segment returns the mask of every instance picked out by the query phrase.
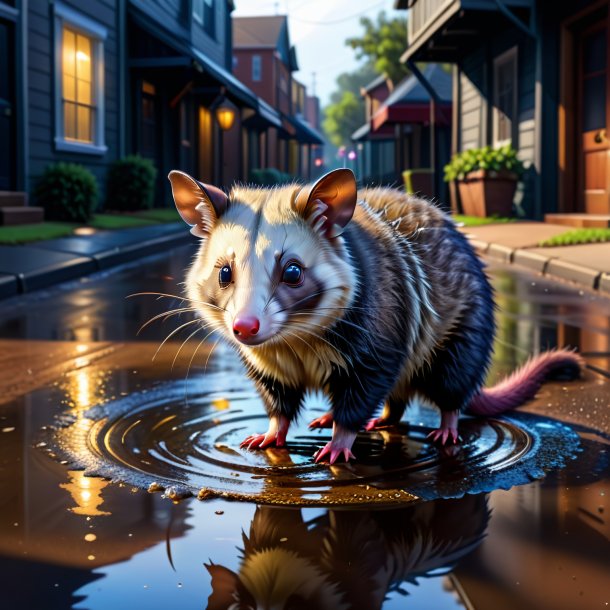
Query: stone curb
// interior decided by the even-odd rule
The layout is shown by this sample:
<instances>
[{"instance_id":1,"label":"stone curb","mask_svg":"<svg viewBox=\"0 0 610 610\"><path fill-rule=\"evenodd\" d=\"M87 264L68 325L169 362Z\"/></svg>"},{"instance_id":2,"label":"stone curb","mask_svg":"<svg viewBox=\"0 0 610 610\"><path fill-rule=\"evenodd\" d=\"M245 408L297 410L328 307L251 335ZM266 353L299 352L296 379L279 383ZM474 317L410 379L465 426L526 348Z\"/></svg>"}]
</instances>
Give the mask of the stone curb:
<instances>
[{"instance_id":1,"label":"stone curb","mask_svg":"<svg viewBox=\"0 0 610 610\"><path fill-rule=\"evenodd\" d=\"M44 262L44 255L39 265L30 264L22 268L17 264L9 269L2 269L0 273L0 299L35 290L78 278L97 271L103 270L191 242L190 236L182 227L180 222L180 228L162 235L157 231L138 235L139 239L110 248L100 247L98 251L83 255L67 247L56 250L46 250L52 262ZM9 246L16 252L23 248L22 252L40 251L43 255L45 251L43 243L30 246Z\"/></svg>"},{"instance_id":2,"label":"stone curb","mask_svg":"<svg viewBox=\"0 0 610 610\"><path fill-rule=\"evenodd\" d=\"M555 276L584 285L590 288L596 289L601 272L590 268L559 259L553 259L547 264L546 274Z\"/></svg>"},{"instance_id":3,"label":"stone curb","mask_svg":"<svg viewBox=\"0 0 610 610\"><path fill-rule=\"evenodd\" d=\"M549 262L552 258L533 252L521 249L516 249L513 255L513 262L537 272L541 273L545 273Z\"/></svg>"},{"instance_id":4,"label":"stone curb","mask_svg":"<svg viewBox=\"0 0 610 610\"><path fill-rule=\"evenodd\" d=\"M599 285L598 287L600 291L605 292L610 294L610 273L602 273L602 274L599 280Z\"/></svg>"}]
</instances>

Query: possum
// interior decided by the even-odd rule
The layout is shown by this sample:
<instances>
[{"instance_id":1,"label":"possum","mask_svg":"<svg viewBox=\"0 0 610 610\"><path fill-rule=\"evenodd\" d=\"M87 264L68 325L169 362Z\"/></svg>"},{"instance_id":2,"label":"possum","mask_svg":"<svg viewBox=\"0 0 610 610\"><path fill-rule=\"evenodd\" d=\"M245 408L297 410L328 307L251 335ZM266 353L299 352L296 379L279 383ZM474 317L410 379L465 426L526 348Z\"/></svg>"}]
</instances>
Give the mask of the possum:
<instances>
[{"instance_id":1,"label":"possum","mask_svg":"<svg viewBox=\"0 0 610 610\"><path fill-rule=\"evenodd\" d=\"M482 387L490 364L495 330L493 292L480 259L448 214L427 200L390 188L357 188L355 176L349 169L336 169L308 186L293 184L268 188L233 187L229 194L177 170L168 175L178 212L202 243L186 277L186 295L210 329L219 331L238 351L264 403L270 421L267 432L248 435L240 447L250 449L284 446L291 422L297 418L306 392L321 390L329 397L332 410L310 423L311 428L332 427L332 440L314 454L316 462L354 459L352 448L357 432L399 423L409 402L418 394L440 408L440 426L428 435L435 443L457 443L459 413L494 416L533 398L544 379L554 376L577 378L583 366L582 358L570 350L552 350L532 359L495 388Z\"/></svg>"}]
</instances>

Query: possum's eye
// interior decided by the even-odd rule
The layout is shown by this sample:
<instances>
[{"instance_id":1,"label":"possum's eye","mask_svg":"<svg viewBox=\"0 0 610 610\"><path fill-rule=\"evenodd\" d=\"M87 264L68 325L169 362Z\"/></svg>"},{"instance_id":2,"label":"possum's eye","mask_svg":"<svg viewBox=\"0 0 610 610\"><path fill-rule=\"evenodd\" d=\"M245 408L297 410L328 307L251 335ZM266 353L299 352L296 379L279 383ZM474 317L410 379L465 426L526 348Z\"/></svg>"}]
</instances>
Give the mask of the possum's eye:
<instances>
[{"instance_id":1,"label":"possum's eye","mask_svg":"<svg viewBox=\"0 0 610 610\"><path fill-rule=\"evenodd\" d=\"M219 284L221 288L225 288L231 283L232 279L232 271L230 265L224 265L219 272Z\"/></svg>"},{"instance_id":2,"label":"possum's eye","mask_svg":"<svg viewBox=\"0 0 610 610\"><path fill-rule=\"evenodd\" d=\"M298 263L294 262L289 262L285 267L282 276L282 282L292 286L297 286L301 284L303 280L304 273L302 267Z\"/></svg>"}]
</instances>

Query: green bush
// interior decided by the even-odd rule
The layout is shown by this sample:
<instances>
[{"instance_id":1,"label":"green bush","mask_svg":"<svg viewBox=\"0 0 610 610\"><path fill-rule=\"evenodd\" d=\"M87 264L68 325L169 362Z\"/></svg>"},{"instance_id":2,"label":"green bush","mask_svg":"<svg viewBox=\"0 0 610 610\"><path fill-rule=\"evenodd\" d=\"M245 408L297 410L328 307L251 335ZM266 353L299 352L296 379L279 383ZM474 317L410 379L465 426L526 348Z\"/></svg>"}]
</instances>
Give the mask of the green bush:
<instances>
[{"instance_id":1,"label":"green bush","mask_svg":"<svg viewBox=\"0 0 610 610\"><path fill-rule=\"evenodd\" d=\"M114 162L109 168L107 173L106 204L105 208L109 210L128 211L134 211L148 209L153 206L155 186L157 171L153 163L149 160L134 154Z\"/></svg>"},{"instance_id":2,"label":"green bush","mask_svg":"<svg viewBox=\"0 0 610 610\"><path fill-rule=\"evenodd\" d=\"M444 168L444 179L447 183L456 180L461 180L470 172L482 169L498 172L504 170L514 173L518 176L522 175L524 171L523 163L517 156L517 151L510 144L494 149L488 146L481 148L467 150L453 155L450 161Z\"/></svg>"},{"instance_id":3,"label":"green bush","mask_svg":"<svg viewBox=\"0 0 610 610\"><path fill-rule=\"evenodd\" d=\"M259 186L272 186L290 183L295 181L294 177L287 173L282 172L275 168L260 168L251 170L250 174L248 179L249 183Z\"/></svg>"},{"instance_id":4,"label":"green bush","mask_svg":"<svg viewBox=\"0 0 610 610\"><path fill-rule=\"evenodd\" d=\"M98 198L98 186L94 175L86 168L80 165L72 163L56 163L48 166L39 180L34 193L36 202L45 209L45 217L49 220L76 222L86 222L91 216L97 204Z\"/></svg>"}]
</instances>

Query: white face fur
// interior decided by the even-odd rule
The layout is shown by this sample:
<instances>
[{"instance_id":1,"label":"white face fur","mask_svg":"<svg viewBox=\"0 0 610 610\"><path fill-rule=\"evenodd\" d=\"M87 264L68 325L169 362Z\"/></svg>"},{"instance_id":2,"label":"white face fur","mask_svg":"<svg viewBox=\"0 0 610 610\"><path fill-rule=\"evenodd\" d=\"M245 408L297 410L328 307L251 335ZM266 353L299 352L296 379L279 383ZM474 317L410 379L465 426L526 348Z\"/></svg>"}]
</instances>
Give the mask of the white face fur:
<instances>
[{"instance_id":1,"label":"white face fur","mask_svg":"<svg viewBox=\"0 0 610 610\"><path fill-rule=\"evenodd\" d=\"M298 186L270 189L236 189L231 193L226 212L220 216L203 242L187 276L188 297L198 306L205 321L221 330L227 339L249 347L277 342L295 343L295 333L305 337L319 333L341 315L353 298L356 280L341 238L329 238L317 231L292 208L291 201ZM258 322L257 332L239 332L241 320Z\"/></svg>"}]
</instances>

